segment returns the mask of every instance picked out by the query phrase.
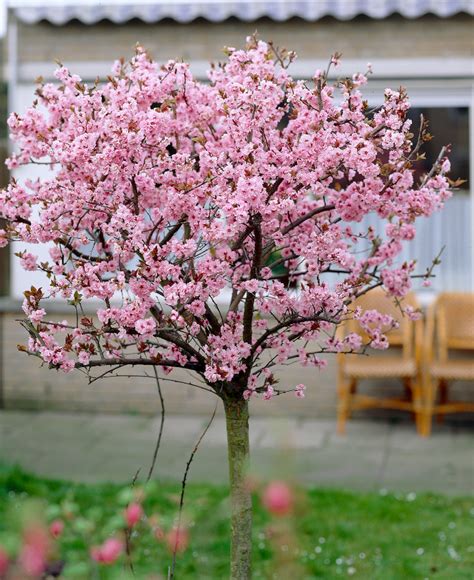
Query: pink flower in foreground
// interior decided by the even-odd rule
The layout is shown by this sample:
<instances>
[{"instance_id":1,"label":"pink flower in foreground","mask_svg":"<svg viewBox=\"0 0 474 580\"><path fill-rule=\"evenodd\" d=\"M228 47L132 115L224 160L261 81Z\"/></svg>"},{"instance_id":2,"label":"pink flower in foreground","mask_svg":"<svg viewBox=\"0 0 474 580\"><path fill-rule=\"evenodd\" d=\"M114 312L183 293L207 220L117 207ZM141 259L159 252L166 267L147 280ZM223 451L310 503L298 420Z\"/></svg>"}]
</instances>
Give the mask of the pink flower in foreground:
<instances>
[{"instance_id":1,"label":"pink flower in foreground","mask_svg":"<svg viewBox=\"0 0 474 580\"><path fill-rule=\"evenodd\" d=\"M284 482L278 481L274 481L267 486L263 492L262 500L263 504L268 511L274 515L279 516L287 515L292 511L294 504L294 498L293 493L289 486Z\"/></svg>"},{"instance_id":2,"label":"pink flower in foreground","mask_svg":"<svg viewBox=\"0 0 474 580\"><path fill-rule=\"evenodd\" d=\"M9 558L7 553L0 545L0 577L4 576L6 574L9 564Z\"/></svg>"},{"instance_id":3,"label":"pink flower in foreground","mask_svg":"<svg viewBox=\"0 0 474 580\"><path fill-rule=\"evenodd\" d=\"M91 550L91 555L92 559L99 563L108 565L115 563L122 553L123 551L123 543L119 540L115 538L108 538L102 545L98 547L93 547Z\"/></svg>"},{"instance_id":4,"label":"pink flower in foreground","mask_svg":"<svg viewBox=\"0 0 474 580\"><path fill-rule=\"evenodd\" d=\"M40 576L44 571L46 564L47 555L50 547L50 543L46 528L38 524L33 524L28 526L24 533L24 542L19 557L19 562L22 569L28 576Z\"/></svg>"},{"instance_id":5,"label":"pink flower in foreground","mask_svg":"<svg viewBox=\"0 0 474 580\"><path fill-rule=\"evenodd\" d=\"M135 526L139 522L143 515L143 510L142 506L138 503L132 503L127 506L124 515L127 527L131 528Z\"/></svg>"},{"instance_id":6,"label":"pink flower in foreground","mask_svg":"<svg viewBox=\"0 0 474 580\"><path fill-rule=\"evenodd\" d=\"M64 522L61 520L55 520L50 524L49 529L50 533L54 538L58 538L62 535L64 528Z\"/></svg>"},{"instance_id":7,"label":"pink flower in foreground","mask_svg":"<svg viewBox=\"0 0 474 580\"><path fill-rule=\"evenodd\" d=\"M189 542L189 533L187 529L183 527L174 526L168 533L166 537L166 542L169 550L173 553L179 553L183 552L187 549Z\"/></svg>"}]
</instances>

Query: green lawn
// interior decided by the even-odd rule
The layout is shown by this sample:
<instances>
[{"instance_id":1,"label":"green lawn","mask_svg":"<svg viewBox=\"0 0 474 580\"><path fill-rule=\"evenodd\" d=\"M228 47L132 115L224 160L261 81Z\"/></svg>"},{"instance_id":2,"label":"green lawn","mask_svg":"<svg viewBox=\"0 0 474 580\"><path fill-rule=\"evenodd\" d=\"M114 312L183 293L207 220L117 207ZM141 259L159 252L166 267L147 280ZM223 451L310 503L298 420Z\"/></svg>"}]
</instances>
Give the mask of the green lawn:
<instances>
[{"instance_id":1,"label":"green lawn","mask_svg":"<svg viewBox=\"0 0 474 580\"><path fill-rule=\"evenodd\" d=\"M450 498L432 494L362 493L315 489L301 492L296 515L291 519L274 519L266 513L255 495L254 558L254 578L330 579L345 577L369 579L472 579L474 575L474 498ZM0 470L0 544L13 545L14 539L13 531L23 506L34 500L48 503L46 513L49 520L66 511L71 515L61 542L61 556L67 561L63 578L128 578L122 564L92 572L88 556L88 544L100 542L122 526L120 502L127 502L128 489L114 484L86 485L42 479L28 474L17 468L2 466ZM227 491L225 487L190 484L186 491L185 516L190 525L190 547L177 559L176 579L222 579L227 577L228 553L228 514ZM142 524L133 540L135 578L165 578L170 559L165 547L153 537L146 525ZM156 514L163 528L170 527L176 515L180 489L177 484L155 483L148 489L144 507L147 515Z\"/></svg>"}]
</instances>

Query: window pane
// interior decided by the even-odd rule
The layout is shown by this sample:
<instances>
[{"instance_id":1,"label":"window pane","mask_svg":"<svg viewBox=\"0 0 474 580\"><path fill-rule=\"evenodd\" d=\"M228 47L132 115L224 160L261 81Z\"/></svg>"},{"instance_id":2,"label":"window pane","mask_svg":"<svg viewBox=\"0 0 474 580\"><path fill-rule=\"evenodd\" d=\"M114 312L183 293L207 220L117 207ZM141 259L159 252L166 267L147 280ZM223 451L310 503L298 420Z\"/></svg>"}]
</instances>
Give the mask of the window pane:
<instances>
[{"instance_id":1,"label":"window pane","mask_svg":"<svg viewBox=\"0 0 474 580\"><path fill-rule=\"evenodd\" d=\"M419 108L413 107L409 112L408 117L413 120L412 131L415 141L418 134L421 113L428 122L428 131L433 135L433 139L423 145L422 150L426 156L426 160L419 162L418 166L420 174L429 171L436 160L443 145L451 145L451 152L449 156L451 163L451 171L449 175L452 180L459 178L467 181L460 188L464 190L469 190L469 109L465 107L425 107Z\"/></svg>"}]
</instances>

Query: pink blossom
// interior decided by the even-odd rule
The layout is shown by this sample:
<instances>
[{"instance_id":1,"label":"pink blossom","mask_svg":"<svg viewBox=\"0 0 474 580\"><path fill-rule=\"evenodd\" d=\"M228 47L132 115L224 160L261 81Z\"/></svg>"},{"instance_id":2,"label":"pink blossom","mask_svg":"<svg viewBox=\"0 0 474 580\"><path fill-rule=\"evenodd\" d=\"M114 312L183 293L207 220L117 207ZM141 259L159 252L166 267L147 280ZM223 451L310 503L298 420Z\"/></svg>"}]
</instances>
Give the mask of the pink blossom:
<instances>
[{"instance_id":1,"label":"pink blossom","mask_svg":"<svg viewBox=\"0 0 474 580\"><path fill-rule=\"evenodd\" d=\"M41 525L37 523L32 523L27 526L24 533L23 543L18 560L22 569L27 575L34 576L39 576L44 572L47 557L50 546L50 541L47 530Z\"/></svg>"},{"instance_id":2,"label":"pink blossom","mask_svg":"<svg viewBox=\"0 0 474 580\"><path fill-rule=\"evenodd\" d=\"M293 492L286 482L278 481L273 481L263 490L262 501L264 506L271 514L278 516L284 516L289 514L292 512L294 505L294 497Z\"/></svg>"},{"instance_id":3,"label":"pink blossom","mask_svg":"<svg viewBox=\"0 0 474 580\"><path fill-rule=\"evenodd\" d=\"M89 363L90 359L90 355L89 353L85 351L81 351L78 355L78 362L82 364L82 365L86 365Z\"/></svg>"},{"instance_id":4,"label":"pink blossom","mask_svg":"<svg viewBox=\"0 0 474 580\"><path fill-rule=\"evenodd\" d=\"M299 398L303 398L305 397L305 393L306 387L304 384L298 384L295 388L295 396Z\"/></svg>"},{"instance_id":5,"label":"pink blossom","mask_svg":"<svg viewBox=\"0 0 474 580\"><path fill-rule=\"evenodd\" d=\"M187 548L189 543L189 532L186 527L180 526L182 527L175 526L170 530L166 536L166 543L170 552L175 553L180 553L184 552Z\"/></svg>"},{"instance_id":6,"label":"pink blossom","mask_svg":"<svg viewBox=\"0 0 474 580\"><path fill-rule=\"evenodd\" d=\"M0 577L2 577L6 575L9 565L9 557L7 552L0 545Z\"/></svg>"},{"instance_id":7,"label":"pink blossom","mask_svg":"<svg viewBox=\"0 0 474 580\"><path fill-rule=\"evenodd\" d=\"M29 313L28 317L32 323L38 323L42 321L46 314L45 310L41 308L40 309L34 310Z\"/></svg>"},{"instance_id":8,"label":"pink blossom","mask_svg":"<svg viewBox=\"0 0 474 580\"><path fill-rule=\"evenodd\" d=\"M422 318L422 313L419 309L415 310L413 306L408 305L406 306L405 306L403 310L406 315L407 315L409 319L414 321L418 320Z\"/></svg>"},{"instance_id":9,"label":"pink blossom","mask_svg":"<svg viewBox=\"0 0 474 580\"><path fill-rule=\"evenodd\" d=\"M8 239L6 231L4 229L0 229L0 248L6 247L8 244Z\"/></svg>"},{"instance_id":10,"label":"pink blossom","mask_svg":"<svg viewBox=\"0 0 474 580\"><path fill-rule=\"evenodd\" d=\"M404 297L410 289L411 285L410 277L408 268L399 268L401 269L389 270L384 270L381 275L384 286L393 296Z\"/></svg>"},{"instance_id":11,"label":"pink blossom","mask_svg":"<svg viewBox=\"0 0 474 580\"><path fill-rule=\"evenodd\" d=\"M273 388L270 384L265 391L263 395L263 399L265 400L269 400L272 399L275 393Z\"/></svg>"},{"instance_id":12,"label":"pink blossom","mask_svg":"<svg viewBox=\"0 0 474 580\"><path fill-rule=\"evenodd\" d=\"M102 545L98 547L93 547L91 550L91 555L92 559L99 563L103 564L108 565L115 563L123 552L123 543L116 538L108 538Z\"/></svg>"},{"instance_id":13,"label":"pink blossom","mask_svg":"<svg viewBox=\"0 0 474 580\"><path fill-rule=\"evenodd\" d=\"M136 331L140 334L149 334L154 332L156 328L156 323L152 318L149 318L145 319L141 319L136 321L135 323L135 327Z\"/></svg>"},{"instance_id":14,"label":"pink blossom","mask_svg":"<svg viewBox=\"0 0 474 580\"><path fill-rule=\"evenodd\" d=\"M359 334L355 333L351 333L345 337L344 342L350 349L351 350L355 351L361 348L362 344L362 338Z\"/></svg>"},{"instance_id":15,"label":"pink blossom","mask_svg":"<svg viewBox=\"0 0 474 580\"><path fill-rule=\"evenodd\" d=\"M143 509L140 504L135 502L128 505L125 511L124 515L127 527L131 528L135 526L139 522L143 516Z\"/></svg>"},{"instance_id":16,"label":"pink blossom","mask_svg":"<svg viewBox=\"0 0 474 580\"><path fill-rule=\"evenodd\" d=\"M72 359L64 358L61 363L60 366L61 370L67 373L71 372L75 367L75 363Z\"/></svg>"},{"instance_id":17,"label":"pink blossom","mask_svg":"<svg viewBox=\"0 0 474 580\"><path fill-rule=\"evenodd\" d=\"M50 524L49 529L50 533L54 538L58 538L62 535L64 528L64 522L61 520L55 520Z\"/></svg>"},{"instance_id":18,"label":"pink blossom","mask_svg":"<svg viewBox=\"0 0 474 580\"><path fill-rule=\"evenodd\" d=\"M23 253L20 261L23 268L28 271L33 271L37 269L37 257L30 253Z\"/></svg>"}]
</instances>

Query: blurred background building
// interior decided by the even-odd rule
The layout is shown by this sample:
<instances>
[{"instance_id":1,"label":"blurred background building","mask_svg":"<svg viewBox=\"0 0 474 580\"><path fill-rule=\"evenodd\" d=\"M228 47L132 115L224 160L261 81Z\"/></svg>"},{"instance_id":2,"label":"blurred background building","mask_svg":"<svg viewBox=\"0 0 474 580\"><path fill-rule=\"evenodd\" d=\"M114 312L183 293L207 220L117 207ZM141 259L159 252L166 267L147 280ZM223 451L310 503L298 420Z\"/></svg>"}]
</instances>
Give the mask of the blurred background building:
<instances>
[{"instance_id":1,"label":"blurred background building","mask_svg":"<svg viewBox=\"0 0 474 580\"><path fill-rule=\"evenodd\" d=\"M470 189L474 155L474 137L473 0L238 0L110 1L0 0L0 53L3 57L0 69L0 157L6 157L8 148L6 123L7 111L23 111L33 101L36 77L52 81L56 58L88 82L109 74L112 62L120 57L130 58L138 41L159 61L181 58L190 62L195 76L205 79L209 61L222 59L224 46L243 46L246 36L257 30L262 38L296 51L298 58L291 69L294 77L310 79L316 69L326 67L330 55L336 51L343 54L342 65L333 73L342 76L365 70L371 61L374 73L365 94L371 105L382 101L384 87L407 87L413 107L411 113L415 124L421 112L429 121L434 139L426 147L427 166L435 160L442 145L452 144L452 176L467 180L448 203L445 210L418 226L418 238L406 251L406 258L417 257L420 269L424 270L444 245L443 263L437 270L431 293L447 290L474 291L474 263L473 240L474 206ZM23 289L38 281L34 273L23 271L16 260L11 259L12 248L0 249L0 296L2 327L0 370L0 389L4 404L9 406L114 410L154 410L153 386L138 384L131 390L127 381L94 388L87 387L81 376L65 376L37 368L37 361L26 360L16 349L17 343L24 341L23 332L15 321L18 317ZM282 413L294 403L296 412L313 416L333 414L336 400L334 368L316 379L321 388L312 390L305 405L292 400L256 407L256 411ZM177 412L206 410L210 403L194 391L172 392L168 408ZM294 370L285 374L291 382L315 382L308 371ZM0 185L4 185L8 177L0 158ZM421 300L430 300L419 288ZM19 170L18 178L24 177L25 171Z\"/></svg>"}]
</instances>

